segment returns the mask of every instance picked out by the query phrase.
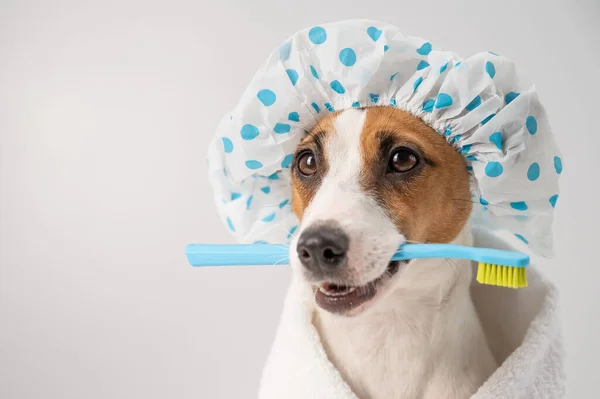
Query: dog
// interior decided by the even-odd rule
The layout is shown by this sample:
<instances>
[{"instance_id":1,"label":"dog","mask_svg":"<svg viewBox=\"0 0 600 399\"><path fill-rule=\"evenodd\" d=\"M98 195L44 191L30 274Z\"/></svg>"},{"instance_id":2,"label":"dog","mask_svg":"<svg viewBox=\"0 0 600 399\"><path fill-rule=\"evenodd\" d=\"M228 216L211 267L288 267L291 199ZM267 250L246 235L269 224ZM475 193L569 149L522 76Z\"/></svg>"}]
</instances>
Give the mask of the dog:
<instances>
[{"instance_id":1,"label":"dog","mask_svg":"<svg viewBox=\"0 0 600 399\"><path fill-rule=\"evenodd\" d=\"M470 262L446 259L423 259L406 262L389 261L402 243L449 243L472 245L472 238L468 223L472 207L469 175L464 157L438 133L419 118L397 108L379 106L335 112L321 119L299 144L292 163L292 209L302 222L290 246L290 260L293 270L314 291L315 311L313 321L329 358L358 397L362 399L424 398L431 399L470 397L498 366L490 350L470 294L473 270Z\"/></svg>"}]
</instances>

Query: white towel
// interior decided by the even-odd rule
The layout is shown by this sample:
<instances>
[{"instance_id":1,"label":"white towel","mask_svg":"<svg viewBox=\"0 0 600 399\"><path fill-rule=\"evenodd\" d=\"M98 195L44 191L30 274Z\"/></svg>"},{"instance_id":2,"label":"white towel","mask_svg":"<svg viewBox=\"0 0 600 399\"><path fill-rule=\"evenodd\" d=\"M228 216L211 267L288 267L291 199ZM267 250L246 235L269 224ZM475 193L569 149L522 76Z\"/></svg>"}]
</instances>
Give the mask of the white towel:
<instances>
[{"instance_id":1,"label":"white towel","mask_svg":"<svg viewBox=\"0 0 600 399\"><path fill-rule=\"evenodd\" d=\"M471 398L475 399L557 399L565 397L564 357L558 306L558 293L556 287L544 277L534 265L528 268L529 288L517 290L473 284L472 295L494 355L501 365L478 390ZM259 399L303 399L316 398L339 399L358 399L338 371L328 359L317 332L312 323L312 317L315 310L311 292L302 282L293 279L285 303L277 334L263 373L259 393ZM475 235L475 246L514 249L511 245L488 233L477 231Z\"/></svg>"}]
</instances>

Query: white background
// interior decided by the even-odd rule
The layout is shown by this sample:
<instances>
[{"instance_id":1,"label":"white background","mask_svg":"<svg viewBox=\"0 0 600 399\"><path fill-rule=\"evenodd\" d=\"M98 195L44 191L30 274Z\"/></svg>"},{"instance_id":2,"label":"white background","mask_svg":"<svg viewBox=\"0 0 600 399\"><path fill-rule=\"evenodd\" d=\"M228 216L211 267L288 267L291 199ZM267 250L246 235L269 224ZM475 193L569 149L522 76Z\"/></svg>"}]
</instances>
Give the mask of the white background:
<instances>
[{"instance_id":1,"label":"white background","mask_svg":"<svg viewBox=\"0 0 600 399\"><path fill-rule=\"evenodd\" d=\"M597 265L600 212L598 203L600 86L600 3L596 0L549 1L480 0L280 1L257 0L220 3L213 1L0 1L0 397L4 399L103 398L254 398L259 376L275 331L289 276L287 268L237 268L193 269L185 262L184 245L193 242L232 242L215 212L205 171L205 150L221 116L232 107L267 54L294 31L324 22L352 18L368 18L393 23L408 34L427 38L436 46L467 56L480 50L493 50L515 60L524 74L537 84L562 149L565 168L555 224L557 257L543 268L562 290L564 328L568 347L569 398L593 398L598 396L597 359L600 355L600 269Z\"/></svg>"}]
</instances>

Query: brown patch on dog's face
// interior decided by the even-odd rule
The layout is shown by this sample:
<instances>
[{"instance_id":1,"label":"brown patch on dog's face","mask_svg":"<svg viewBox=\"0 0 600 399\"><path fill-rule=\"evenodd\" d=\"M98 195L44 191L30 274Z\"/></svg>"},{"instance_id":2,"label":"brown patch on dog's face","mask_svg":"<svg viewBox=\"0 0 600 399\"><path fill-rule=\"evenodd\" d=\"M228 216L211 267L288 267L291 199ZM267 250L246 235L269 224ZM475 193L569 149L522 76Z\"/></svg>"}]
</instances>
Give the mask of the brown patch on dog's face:
<instances>
[{"instance_id":1,"label":"brown patch on dog's face","mask_svg":"<svg viewBox=\"0 0 600 399\"><path fill-rule=\"evenodd\" d=\"M469 184L469 177L463 157L440 135L418 118L398 109L390 107L372 107L368 111L361 136L361 148L364 164L362 171L361 184L365 191L376 198L396 227L407 239L417 242L451 242L464 227L469 217L472 205ZM392 159L396 153L400 155L400 166L411 166L414 159L406 155L412 153L417 162L411 170L398 172L394 168Z\"/></svg>"},{"instance_id":2,"label":"brown patch on dog's face","mask_svg":"<svg viewBox=\"0 0 600 399\"><path fill-rule=\"evenodd\" d=\"M315 196L328 169L327 155L325 149L328 140L335 130L333 122L339 113L334 113L328 115L319 121L318 125L301 141L295 153L291 168L292 178L292 209L298 218L302 220L304 212L310 202ZM309 177L302 176L298 164L302 157L313 154L317 166L317 170L315 174Z\"/></svg>"}]
</instances>

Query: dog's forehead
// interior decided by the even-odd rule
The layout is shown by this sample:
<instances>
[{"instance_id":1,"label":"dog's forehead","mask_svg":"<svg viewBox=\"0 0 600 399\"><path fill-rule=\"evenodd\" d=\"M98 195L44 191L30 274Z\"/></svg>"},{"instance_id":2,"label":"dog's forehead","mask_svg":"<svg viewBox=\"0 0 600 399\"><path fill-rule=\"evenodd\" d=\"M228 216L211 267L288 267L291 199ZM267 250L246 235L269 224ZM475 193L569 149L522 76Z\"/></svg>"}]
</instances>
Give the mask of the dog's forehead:
<instances>
[{"instance_id":1,"label":"dog's forehead","mask_svg":"<svg viewBox=\"0 0 600 399\"><path fill-rule=\"evenodd\" d=\"M322 144L328 145L334 142L338 146L349 146L353 143L356 143L356 139L361 136L368 109L350 109L343 111L338 111L328 115L317 121L316 125L307 136L303 139L303 143L318 141Z\"/></svg>"}]
</instances>

